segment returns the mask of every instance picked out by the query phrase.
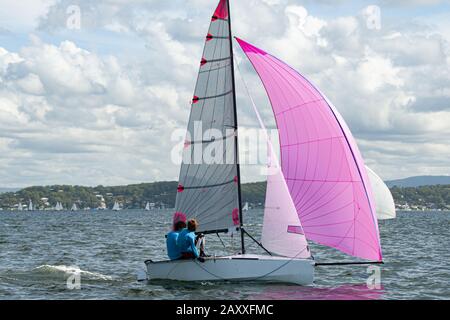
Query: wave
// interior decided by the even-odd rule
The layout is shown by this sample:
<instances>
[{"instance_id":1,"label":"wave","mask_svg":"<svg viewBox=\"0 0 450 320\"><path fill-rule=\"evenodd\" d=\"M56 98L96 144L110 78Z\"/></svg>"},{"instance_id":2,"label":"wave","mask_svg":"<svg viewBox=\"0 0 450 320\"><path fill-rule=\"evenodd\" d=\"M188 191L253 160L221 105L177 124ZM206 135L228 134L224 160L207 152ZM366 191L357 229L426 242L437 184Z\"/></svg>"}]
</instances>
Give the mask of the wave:
<instances>
[{"instance_id":1,"label":"wave","mask_svg":"<svg viewBox=\"0 0 450 320\"><path fill-rule=\"evenodd\" d=\"M92 272L80 269L78 266L54 265L42 265L33 269L34 272L42 273L44 274L67 275L79 274L81 277L93 280L101 280L110 281L115 279L111 276L106 275L96 272Z\"/></svg>"}]
</instances>

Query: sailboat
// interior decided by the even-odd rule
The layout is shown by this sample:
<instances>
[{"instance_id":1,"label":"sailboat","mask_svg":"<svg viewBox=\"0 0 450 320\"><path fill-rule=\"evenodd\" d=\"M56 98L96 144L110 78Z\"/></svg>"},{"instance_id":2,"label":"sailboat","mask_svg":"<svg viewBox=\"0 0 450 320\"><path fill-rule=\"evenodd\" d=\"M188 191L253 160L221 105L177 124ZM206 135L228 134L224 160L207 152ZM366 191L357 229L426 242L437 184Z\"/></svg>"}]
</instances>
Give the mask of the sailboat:
<instances>
[{"instance_id":1,"label":"sailboat","mask_svg":"<svg viewBox=\"0 0 450 320\"><path fill-rule=\"evenodd\" d=\"M145 208L146 211L150 211L150 204L151 203L147 202Z\"/></svg>"},{"instance_id":2,"label":"sailboat","mask_svg":"<svg viewBox=\"0 0 450 320\"><path fill-rule=\"evenodd\" d=\"M243 205L242 211L248 211L249 209L249 203L247 202L245 202L244 207Z\"/></svg>"},{"instance_id":3,"label":"sailboat","mask_svg":"<svg viewBox=\"0 0 450 320\"><path fill-rule=\"evenodd\" d=\"M18 211L22 211L23 210L23 206L21 202L19 200L18 207Z\"/></svg>"},{"instance_id":4,"label":"sailboat","mask_svg":"<svg viewBox=\"0 0 450 320\"><path fill-rule=\"evenodd\" d=\"M33 204L31 199L29 200L28 211L32 211L33 209Z\"/></svg>"},{"instance_id":5,"label":"sailboat","mask_svg":"<svg viewBox=\"0 0 450 320\"><path fill-rule=\"evenodd\" d=\"M229 0L220 0L212 17L205 44L196 86L191 106L191 110L177 190L175 218L195 218L200 224L198 231L207 234L238 234L240 238L240 253L232 255L208 258L202 263L196 260L155 261L147 259L147 280L166 279L186 281L262 281L292 283L306 286L313 282L315 266L334 263L315 262L308 245L309 240L364 260L349 263L382 263L382 254L373 197L364 163L353 137L343 119L328 99L302 75L280 60L244 40L235 38L258 74L269 97L279 132L281 162L279 163L272 145L268 140L269 159L265 206L261 242L257 241L246 229L242 212L240 168L238 158L238 130L234 69L233 46ZM195 147L202 146L207 148L213 144L226 141L223 153L226 164L191 162ZM247 254L245 243L248 238L255 242L268 254ZM224 134L221 139L207 135L206 130L211 128L219 130ZM195 125L200 121L205 132L195 133ZM260 120L258 111L252 100L254 110Z\"/></svg>"},{"instance_id":6,"label":"sailboat","mask_svg":"<svg viewBox=\"0 0 450 320\"><path fill-rule=\"evenodd\" d=\"M57 211L61 211L64 210L62 203L58 201L55 206L55 210Z\"/></svg>"},{"instance_id":7,"label":"sailboat","mask_svg":"<svg viewBox=\"0 0 450 320\"><path fill-rule=\"evenodd\" d=\"M394 200L392 195L389 189L382 179L376 174L373 170L366 166L366 168L374 196L375 203L375 207L378 220L385 220L392 219L396 218L396 213Z\"/></svg>"},{"instance_id":8,"label":"sailboat","mask_svg":"<svg viewBox=\"0 0 450 320\"><path fill-rule=\"evenodd\" d=\"M116 200L114 204L112 209L113 211L117 211L121 210L120 206L117 200Z\"/></svg>"},{"instance_id":9,"label":"sailboat","mask_svg":"<svg viewBox=\"0 0 450 320\"><path fill-rule=\"evenodd\" d=\"M71 211L78 211L78 209L76 203L73 203L72 208L71 206Z\"/></svg>"}]
</instances>

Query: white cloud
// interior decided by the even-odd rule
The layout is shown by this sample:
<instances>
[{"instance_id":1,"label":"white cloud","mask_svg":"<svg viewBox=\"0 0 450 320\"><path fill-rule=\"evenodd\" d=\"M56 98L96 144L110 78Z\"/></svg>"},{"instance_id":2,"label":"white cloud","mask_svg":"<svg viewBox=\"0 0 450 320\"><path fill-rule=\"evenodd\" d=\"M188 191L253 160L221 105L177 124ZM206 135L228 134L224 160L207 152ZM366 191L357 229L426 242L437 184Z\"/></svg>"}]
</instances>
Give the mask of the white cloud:
<instances>
[{"instance_id":1,"label":"white cloud","mask_svg":"<svg viewBox=\"0 0 450 320\"><path fill-rule=\"evenodd\" d=\"M142 41L147 47L135 55L99 54L73 41L63 41L55 46L35 37L31 44L15 53L0 48L0 169L1 185L15 185L51 183L114 184L177 178L178 168L170 162L172 129L186 126L203 41L214 5L209 1L133 1L104 0L95 2L77 1L82 10L82 30L78 35L107 31ZM307 9L288 0L233 1L234 29L238 35L291 64L321 88L343 115L357 139L366 160L384 179L419 174L448 174L450 153L446 139L450 133L450 56L445 22L436 30L430 25L383 23L381 30L368 30L362 14L325 18L311 15ZM65 28L66 7L74 1L60 0L40 22L40 31L56 34ZM258 79L248 63L242 62L241 69L269 125L273 123L267 99ZM238 92L241 124L257 125L241 84ZM250 168L247 178L256 171Z\"/></svg>"}]
</instances>

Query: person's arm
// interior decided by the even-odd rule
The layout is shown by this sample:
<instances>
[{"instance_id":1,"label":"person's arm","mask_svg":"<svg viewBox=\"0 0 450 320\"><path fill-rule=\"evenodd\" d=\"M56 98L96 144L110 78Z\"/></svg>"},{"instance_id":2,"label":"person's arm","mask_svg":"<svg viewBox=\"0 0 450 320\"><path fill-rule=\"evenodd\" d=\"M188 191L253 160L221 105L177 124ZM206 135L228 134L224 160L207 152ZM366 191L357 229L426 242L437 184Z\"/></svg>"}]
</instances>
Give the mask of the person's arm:
<instances>
[{"instance_id":1,"label":"person's arm","mask_svg":"<svg viewBox=\"0 0 450 320\"><path fill-rule=\"evenodd\" d=\"M188 238L189 243L189 247L190 247L195 257L197 258L199 257L199 253L197 248L195 244L195 234L191 233Z\"/></svg>"}]
</instances>

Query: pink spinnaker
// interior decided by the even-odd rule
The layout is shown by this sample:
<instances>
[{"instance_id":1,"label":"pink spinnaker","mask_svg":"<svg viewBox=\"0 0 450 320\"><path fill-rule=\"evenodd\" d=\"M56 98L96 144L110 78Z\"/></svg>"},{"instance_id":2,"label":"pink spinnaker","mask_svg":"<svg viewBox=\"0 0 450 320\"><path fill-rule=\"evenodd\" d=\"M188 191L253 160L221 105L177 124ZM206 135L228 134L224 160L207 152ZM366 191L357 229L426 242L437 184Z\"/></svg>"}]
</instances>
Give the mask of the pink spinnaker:
<instances>
[{"instance_id":1,"label":"pink spinnaker","mask_svg":"<svg viewBox=\"0 0 450 320\"><path fill-rule=\"evenodd\" d=\"M299 73L278 59L242 40L236 39L253 65L262 81L270 100L278 127L281 150L281 167L306 238L321 244L335 248L353 256L365 259L381 261L382 257L377 220L375 214L374 202L363 160L352 135L344 120L327 98Z\"/></svg>"},{"instance_id":2,"label":"pink spinnaker","mask_svg":"<svg viewBox=\"0 0 450 320\"><path fill-rule=\"evenodd\" d=\"M263 131L267 145L268 155L267 178L267 183L263 224L261 241L265 249L278 255L294 258L301 258L306 259L311 257L311 253L302 227L294 204L291 197L287 184L273 146L259 112L252 98L250 97L252 105L260 125Z\"/></svg>"}]
</instances>

